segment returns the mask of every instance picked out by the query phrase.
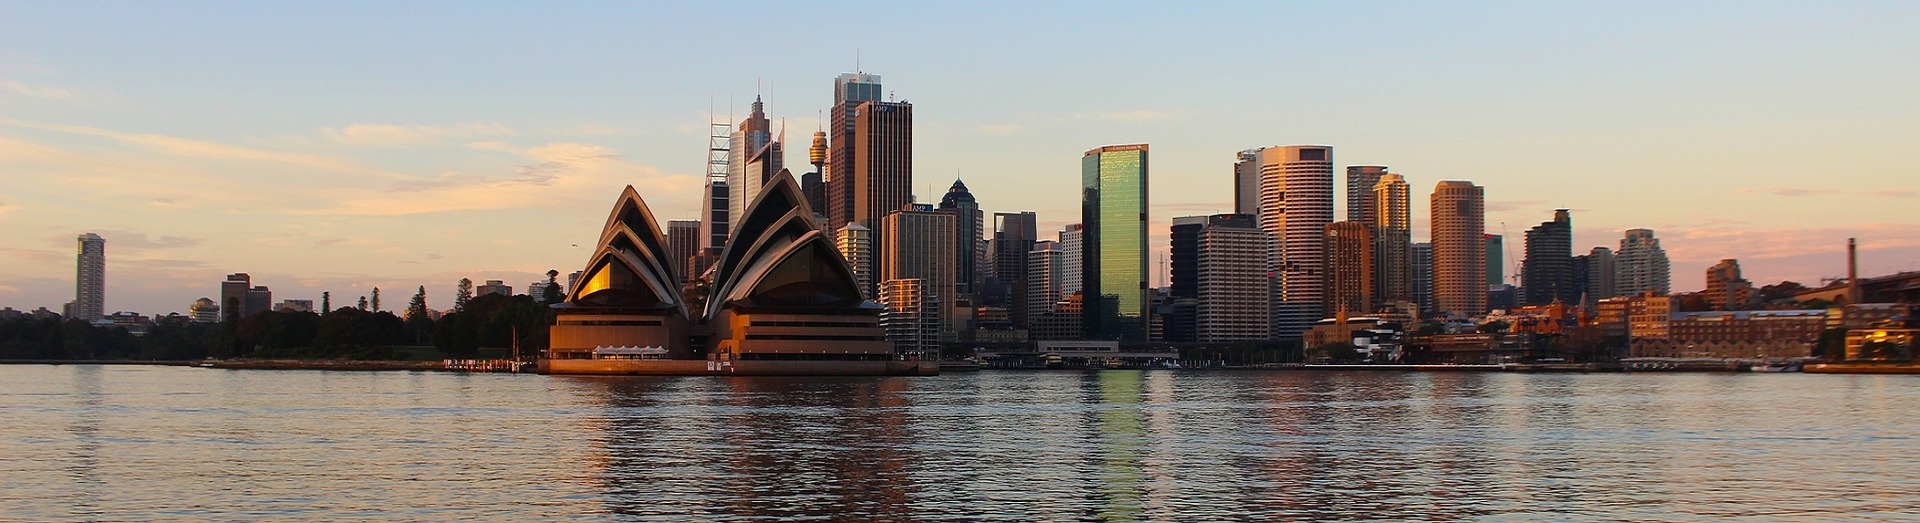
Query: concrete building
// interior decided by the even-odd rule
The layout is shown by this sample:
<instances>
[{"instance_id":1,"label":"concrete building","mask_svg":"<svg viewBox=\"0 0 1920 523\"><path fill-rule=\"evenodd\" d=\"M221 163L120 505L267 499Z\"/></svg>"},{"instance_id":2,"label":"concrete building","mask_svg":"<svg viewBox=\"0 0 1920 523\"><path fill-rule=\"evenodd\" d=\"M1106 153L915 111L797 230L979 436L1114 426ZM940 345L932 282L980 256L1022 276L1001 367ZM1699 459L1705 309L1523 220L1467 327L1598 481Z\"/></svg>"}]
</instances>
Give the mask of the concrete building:
<instances>
[{"instance_id":1,"label":"concrete building","mask_svg":"<svg viewBox=\"0 0 1920 523\"><path fill-rule=\"evenodd\" d=\"M1312 323L1322 318L1325 286L1325 228L1333 222L1334 199L1332 147L1320 145L1295 145L1264 148L1260 150L1262 185L1261 227L1276 241L1273 272L1278 281L1275 290L1275 339L1299 338Z\"/></svg>"},{"instance_id":2,"label":"concrete building","mask_svg":"<svg viewBox=\"0 0 1920 523\"><path fill-rule=\"evenodd\" d=\"M211 299L203 296L191 304L189 308L189 317L192 322L197 323L216 323L220 321L220 308L218 304Z\"/></svg>"},{"instance_id":3,"label":"concrete building","mask_svg":"<svg viewBox=\"0 0 1920 523\"><path fill-rule=\"evenodd\" d=\"M99 320L105 317L105 240L95 233L86 233L78 236L78 242L76 270L76 294L69 317L90 321Z\"/></svg>"},{"instance_id":4,"label":"concrete building","mask_svg":"<svg viewBox=\"0 0 1920 523\"><path fill-rule=\"evenodd\" d=\"M513 286L505 284L503 280L486 280L483 284L475 287L474 297L490 295L498 295L508 297L514 296Z\"/></svg>"},{"instance_id":5,"label":"concrete building","mask_svg":"<svg viewBox=\"0 0 1920 523\"><path fill-rule=\"evenodd\" d=\"M871 296L874 291L874 273L872 232L867 228L857 223L850 223L840 228L836 236L836 247L838 251L848 263L863 297Z\"/></svg>"},{"instance_id":6,"label":"concrete building","mask_svg":"<svg viewBox=\"0 0 1920 523\"><path fill-rule=\"evenodd\" d=\"M886 252L888 235L882 222L888 214L912 203L912 105L905 102L882 101L880 76L861 73L841 74L835 81L835 102L831 115L828 173L825 181L828 203L827 215L836 230L848 223L858 223L874 232L875 252ZM880 269L884 271L884 260L879 260Z\"/></svg>"},{"instance_id":7,"label":"concrete building","mask_svg":"<svg viewBox=\"0 0 1920 523\"><path fill-rule=\"evenodd\" d=\"M1052 311L1063 296L1060 275L1064 251L1056 240L1042 240L1037 242L1028 257L1027 304L1027 313L1032 317Z\"/></svg>"},{"instance_id":8,"label":"concrete building","mask_svg":"<svg viewBox=\"0 0 1920 523\"><path fill-rule=\"evenodd\" d=\"M894 344L895 350L902 354L912 355L917 359L937 358L940 350L943 310L941 298L932 294L925 280L914 278L885 280L878 291L879 301L886 308L880 315L880 326L885 332L886 339Z\"/></svg>"},{"instance_id":9,"label":"concrete building","mask_svg":"<svg viewBox=\"0 0 1920 523\"><path fill-rule=\"evenodd\" d=\"M1433 288L1433 270L1432 243L1411 243L1409 250L1408 264L1410 276L1409 288L1413 301L1419 309L1417 317L1423 317L1428 313L1435 311Z\"/></svg>"},{"instance_id":10,"label":"concrete building","mask_svg":"<svg viewBox=\"0 0 1920 523\"><path fill-rule=\"evenodd\" d=\"M1602 246L1595 246L1588 254L1583 256L1585 268L1583 292L1585 296L1586 303L1591 304L1603 299L1618 296L1617 287L1617 267L1612 250Z\"/></svg>"},{"instance_id":11,"label":"concrete building","mask_svg":"<svg viewBox=\"0 0 1920 523\"><path fill-rule=\"evenodd\" d=\"M954 214L930 210L897 210L883 220L882 229L887 237L878 243L886 246L880 257L883 261L879 278L882 288L889 288L895 280L918 280L912 293L900 296L911 296L920 301L918 306L926 306L936 327L952 324L945 315L956 296L957 274ZM941 329L940 339L949 340L956 338L951 329ZM894 302L888 302L883 295L880 303L892 311L898 308Z\"/></svg>"},{"instance_id":12,"label":"concrete building","mask_svg":"<svg viewBox=\"0 0 1920 523\"><path fill-rule=\"evenodd\" d=\"M1439 181L1430 198L1431 238L1434 312L1454 317L1474 317L1486 312L1487 271L1484 224L1484 189L1469 181Z\"/></svg>"},{"instance_id":13,"label":"concrete building","mask_svg":"<svg viewBox=\"0 0 1920 523\"><path fill-rule=\"evenodd\" d=\"M1373 242L1369 227L1364 223L1350 220L1332 223L1325 227L1325 285L1323 310L1330 314L1342 312L1361 316L1372 311L1374 303L1372 246Z\"/></svg>"},{"instance_id":14,"label":"concrete building","mask_svg":"<svg viewBox=\"0 0 1920 523\"><path fill-rule=\"evenodd\" d=\"M1084 232L1081 224L1076 223L1065 226L1058 234L1060 246L1062 252L1058 277L1062 291L1063 298L1083 292L1082 268L1083 258Z\"/></svg>"},{"instance_id":15,"label":"concrete building","mask_svg":"<svg viewBox=\"0 0 1920 523\"><path fill-rule=\"evenodd\" d=\"M1146 341L1149 327L1147 287L1149 202L1148 182L1149 160L1147 144L1102 146L1088 151L1082 157L1082 224L1084 231L1082 254L1083 334L1091 340Z\"/></svg>"},{"instance_id":16,"label":"concrete building","mask_svg":"<svg viewBox=\"0 0 1920 523\"><path fill-rule=\"evenodd\" d=\"M1376 165L1351 165L1346 168L1346 220L1369 226L1373 224L1378 215L1378 201L1374 190L1380 179L1388 173L1388 167Z\"/></svg>"},{"instance_id":17,"label":"concrete building","mask_svg":"<svg viewBox=\"0 0 1920 523\"><path fill-rule=\"evenodd\" d=\"M1031 211L994 213L993 237L988 248L988 256L991 264L988 268L989 279L996 288L992 291L993 299L985 300L987 305L1004 306L1009 309L1015 328L1025 328L1029 326L1025 295L1028 277L1027 257L1037 240L1037 214Z\"/></svg>"},{"instance_id":18,"label":"concrete building","mask_svg":"<svg viewBox=\"0 0 1920 523\"><path fill-rule=\"evenodd\" d=\"M1734 259L1722 259L1719 263L1707 269L1705 297L1713 309L1719 311L1744 310L1758 303L1758 294L1753 285L1742 277L1738 261Z\"/></svg>"},{"instance_id":19,"label":"concrete building","mask_svg":"<svg viewBox=\"0 0 1920 523\"><path fill-rule=\"evenodd\" d=\"M1271 325L1269 279L1266 274L1268 250L1272 243L1253 215L1241 214L1176 217L1171 233L1170 313L1165 324L1166 342L1257 341L1271 339Z\"/></svg>"},{"instance_id":20,"label":"concrete building","mask_svg":"<svg viewBox=\"0 0 1920 523\"><path fill-rule=\"evenodd\" d=\"M1484 238L1487 278L1486 283L1491 287L1506 284L1504 246L1504 235L1484 234Z\"/></svg>"},{"instance_id":21,"label":"concrete building","mask_svg":"<svg viewBox=\"0 0 1920 523\"><path fill-rule=\"evenodd\" d=\"M1667 296L1655 295L1645 293L1627 298L1628 327L1628 337L1635 339L1669 339L1672 314L1675 310L1673 298Z\"/></svg>"},{"instance_id":22,"label":"concrete building","mask_svg":"<svg viewBox=\"0 0 1920 523\"><path fill-rule=\"evenodd\" d=\"M1260 153L1261 147L1237 152L1234 168L1234 213L1259 216L1261 207L1261 189L1262 179Z\"/></svg>"},{"instance_id":23,"label":"concrete building","mask_svg":"<svg viewBox=\"0 0 1920 523\"><path fill-rule=\"evenodd\" d=\"M268 310L271 305L271 290L265 286L252 286L249 273L235 273L227 276L226 280L222 282L220 308L222 312L222 321L227 322L237 321Z\"/></svg>"},{"instance_id":24,"label":"concrete building","mask_svg":"<svg viewBox=\"0 0 1920 523\"><path fill-rule=\"evenodd\" d=\"M1525 305L1545 305L1557 303L1575 304L1579 299L1578 286L1574 283L1572 245L1572 231L1569 209L1557 209L1553 220L1541 223L1526 232L1524 267L1521 274Z\"/></svg>"},{"instance_id":25,"label":"concrete building","mask_svg":"<svg viewBox=\"0 0 1920 523\"><path fill-rule=\"evenodd\" d=\"M1382 174L1373 188L1375 212L1370 225L1374 234L1374 272L1373 283L1377 303L1389 303L1414 300L1412 289L1410 222L1410 187L1400 174Z\"/></svg>"},{"instance_id":26,"label":"concrete building","mask_svg":"<svg viewBox=\"0 0 1920 523\"><path fill-rule=\"evenodd\" d=\"M1633 229L1627 231L1615 256L1617 294L1631 296L1646 293L1657 295L1670 295L1670 267L1668 258L1651 229Z\"/></svg>"},{"instance_id":27,"label":"concrete building","mask_svg":"<svg viewBox=\"0 0 1920 523\"><path fill-rule=\"evenodd\" d=\"M700 239L700 220L670 220L668 224L667 237L668 243L667 256L678 285L683 285L701 275L705 267L696 265L696 258L703 250Z\"/></svg>"}]
</instances>

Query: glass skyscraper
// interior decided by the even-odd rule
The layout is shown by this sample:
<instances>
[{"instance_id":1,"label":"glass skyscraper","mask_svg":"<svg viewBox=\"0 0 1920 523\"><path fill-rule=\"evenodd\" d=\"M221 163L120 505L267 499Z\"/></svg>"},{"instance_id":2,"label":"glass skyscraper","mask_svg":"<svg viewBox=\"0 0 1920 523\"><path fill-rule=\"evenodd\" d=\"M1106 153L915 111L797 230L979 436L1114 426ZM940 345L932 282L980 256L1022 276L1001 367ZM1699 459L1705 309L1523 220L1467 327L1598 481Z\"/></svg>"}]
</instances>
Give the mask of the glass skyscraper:
<instances>
[{"instance_id":1,"label":"glass skyscraper","mask_svg":"<svg viewBox=\"0 0 1920 523\"><path fill-rule=\"evenodd\" d=\"M1128 341L1145 341L1148 330L1147 248L1148 198L1148 146L1144 144L1104 146L1090 150L1082 158L1084 246L1082 250L1083 328L1087 339L1114 339Z\"/></svg>"}]
</instances>

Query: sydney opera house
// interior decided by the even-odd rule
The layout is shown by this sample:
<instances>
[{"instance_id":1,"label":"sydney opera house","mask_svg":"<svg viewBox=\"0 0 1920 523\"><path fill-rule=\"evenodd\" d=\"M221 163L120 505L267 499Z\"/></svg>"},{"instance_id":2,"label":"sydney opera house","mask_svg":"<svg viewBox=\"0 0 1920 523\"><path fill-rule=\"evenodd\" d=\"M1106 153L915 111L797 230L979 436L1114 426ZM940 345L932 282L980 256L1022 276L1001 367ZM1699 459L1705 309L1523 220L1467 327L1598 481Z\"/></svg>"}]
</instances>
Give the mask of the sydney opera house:
<instances>
[{"instance_id":1,"label":"sydney opera house","mask_svg":"<svg viewBox=\"0 0 1920 523\"><path fill-rule=\"evenodd\" d=\"M633 187L626 187L609 216L582 275L563 303L556 304L548 354L538 362L541 373L559 374L668 375L890 375L934 373L935 364L900 360L878 324L882 306L865 300L850 266L820 228L792 176L783 171L765 186L738 221L712 270L705 297L683 295L660 227Z\"/></svg>"}]
</instances>

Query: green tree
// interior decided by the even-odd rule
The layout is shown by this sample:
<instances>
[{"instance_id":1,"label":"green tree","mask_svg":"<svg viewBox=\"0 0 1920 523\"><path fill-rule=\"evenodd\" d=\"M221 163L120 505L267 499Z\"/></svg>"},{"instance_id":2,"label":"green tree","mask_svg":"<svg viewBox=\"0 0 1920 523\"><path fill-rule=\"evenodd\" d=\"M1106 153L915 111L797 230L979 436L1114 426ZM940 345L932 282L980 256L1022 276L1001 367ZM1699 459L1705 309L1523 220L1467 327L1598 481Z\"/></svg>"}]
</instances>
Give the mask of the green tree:
<instances>
[{"instance_id":1,"label":"green tree","mask_svg":"<svg viewBox=\"0 0 1920 523\"><path fill-rule=\"evenodd\" d=\"M1436 322L1425 322L1416 330L1415 335L1426 336L1445 334L1445 328L1443 324Z\"/></svg>"},{"instance_id":2,"label":"green tree","mask_svg":"<svg viewBox=\"0 0 1920 523\"><path fill-rule=\"evenodd\" d=\"M330 296L330 292L323 291L321 309L321 314L324 315L331 311Z\"/></svg>"},{"instance_id":3,"label":"green tree","mask_svg":"<svg viewBox=\"0 0 1920 523\"><path fill-rule=\"evenodd\" d=\"M370 303L371 307L371 311L376 313L381 312L380 290L377 286L372 288L371 293L371 298Z\"/></svg>"},{"instance_id":4,"label":"green tree","mask_svg":"<svg viewBox=\"0 0 1920 523\"><path fill-rule=\"evenodd\" d=\"M544 304L550 305L558 303L564 300L564 295L557 283L557 278L559 271L551 269L546 273L548 278L547 284L543 289L542 296L538 297L539 301Z\"/></svg>"},{"instance_id":5,"label":"green tree","mask_svg":"<svg viewBox=\"0 0 1920 523\"><path fill-rule=\"evenodd\" d=\"M1356 362L1362 359L1362 355L1352 343L1343 341L1322 345L1316 349L1323 357L1336 362Z\"/></svg>"},{"instance_id":6,"label":"green tree","mask_svg":"<svg viewBox=\"0 0 1920 523\"><path fill-rule=\"evenodd\" d=\"M457 284L455 301L453 311L459 311L464 310L473 296L473 283L471 279L467 278L461 278Z\"/></svg>"},{"instance_id":7,"label":"green tree","mask_svg":"<svg viewBox=\"0 0 1920 523\"><path fill-rule=\"evenodd\" d=\"M434 322L431 318L427 307L424 287L422 284L412 299L406 312L405 322L406 330L415 344L425 344L431 341L434 330Z\"/></svg>"},{"instance_id":8,"label":"green tree","mask_svg":"<svg viewBox=\"0 0 1920 523\"><path fill-rule=\"evenodd\" d=\"M364 312L368 311L368 302L367 297L363 295L359 299L357 309Z\"/></svg>"}]
</instances>

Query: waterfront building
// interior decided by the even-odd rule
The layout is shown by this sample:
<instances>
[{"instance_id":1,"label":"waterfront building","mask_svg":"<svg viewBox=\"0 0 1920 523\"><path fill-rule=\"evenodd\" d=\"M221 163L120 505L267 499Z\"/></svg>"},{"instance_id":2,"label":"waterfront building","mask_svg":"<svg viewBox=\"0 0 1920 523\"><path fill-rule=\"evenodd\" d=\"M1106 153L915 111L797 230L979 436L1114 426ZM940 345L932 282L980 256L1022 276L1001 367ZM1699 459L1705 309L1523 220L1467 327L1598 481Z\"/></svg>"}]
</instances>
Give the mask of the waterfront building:
<instances>
[{"instance_id":1,"label":"waterfront building","mask_svg":"<svg viewBox=\"0 0 1920 523\"><path fill-rule=\"evenodd\" d=\"M1669 339L1672 314L1675 310L1673 297L1643 293L1627 299L1628 328L1627 335L1633 339Z\"/></svg>"},{"instance_id":2,"label":"waterfront building","mask_svg":"<svg viewBox=\"0 0 1920 523\"><path fill-rule=\"evenodd\" d=\"M1036 242L1028 257L1027 270L1027 312L1031 323L1031 318L1052 311L1062 298L1062 289L1059 277L1063 251L1059 242L1052 240L1041 240Z\"/></svg>"},{"instance_id":3,"label":"waterfront building","mask_svg":"<svg viewBox=\"0 0 1920 523\"><path fill-rule=\"evenodd\" d=\"M1348 220L1328 224L1325 229L1325 264L1324 275L1326 288L1324 292L1322 309L1328 314L1341 313L1364 314L1372 311L1374 291L1372 287L1373 265L1372 257L1373 245L1370 229L1365 223Z\"/></svg>"},{"instance_id":4,"label":"waterfront building","mask_svg":"<svg viewBox=\"0 0 1920 523\"><path fill-rule=\"evenodd\" d=\"M304 299L286 299L273 306L271 310L276 312L293 313L311 313L316 311L312 300Z\"/></svg>"},{"instance_id":5,"label":"waterfront building","mask_svg":"<svg viewBox=\"0 0 1920 523\"><path fill-rule=\"evenodd\" d=\"M1082 223L1067 224L1058 234L1058 239L1062 253L1058 277L1063 297L1083 292L1082 264L1084 260L1083 256L1084 234Z\"/></svg>"},{"instance_id":6,"label":"waterfront building","mask_svg":"<svg viewBox=\"0 0 1920 523\"><path fill-rule=\"evenodd\" d=\"M671 265L678 280L677 285L684 285L693 279L698 278L705 267L695 265L696 258L702 251L699 220L669 220L667 231L668 246L667 251L667 262Z\"/></svg>"},{"instance_id":7,"label":"waterfront building","mask_svg":"<svg viewBox=\"0 0 1920 523\"><path fill-rule=\"evenodd\" d=\"M1148 249L1146 241L1149 205L1148 196L1148 146L1144 144L1102 146L1085 152L1082 161L1082 224L1084 231L1082 253L1083 334L1092 340L1145 341L1148 331L1147 271Z\"/></svg>"},{"instance_id":8,"label":"waterfront building","mask_svg":"<svg viewBox=\"0 0 1920 523\"><path fill-rule=\"evenodd\" d=\"M1259 227L1256 216L1246 214L1176 217L1171 234L1170 314L1165 323L1166 341L1179 342L1259 341L1271 338L1270 294L1267 261L1271 240Z\"/></svg>"},{"instance_id":9,"label":"waterfront building","mask_svg":"<svg viewBox=\"0 0 1920 523\"><path fill-rule=\"evenodd\" d=\"M1527 231L1525 238L1525 254L1522 273L1522 288L1525 295L1524 303L1528 305L1547 305L1553 303L1574 303L1580 298L1573 277L1572 234L1569 209L1557 209L1553 220L1542 223Z\"/></svg>"},{"instance_id":10,"label":"waterfront building","mask_svg":"<svg viewBox=\"0 0 1920 523\"><path fill-rule=\"evenodd\" d=\"M220 321L220 306L208 297L202 297L190 304L189 311L189 317L191 322L198 323L215 323Z\"/></svg>"},{"instance_id":11,"label":"waterfront building","mask_svg":"<svg viewBox=\"0 0 1920 523\"><path fill-rule=\"evenodd\" d=\"M1375 212L1370 225L1374 234L1374 267L1373 286L1378 304L1413 301L1411 264L1410 215L1410 187L1401 175L1387 173L1381 175L1373 188Z\"/></svg>"},{"instance_id":12,"label":"waterfront building","mask_svg":"<svg viewBox=\"0 0 1920 523\"><path fill-rule=\"evenodd\" d=\"M1484 228L1484 189L1467 181L1439 181L1430 199L1430 213L1434 312L1453 317L1474 317L1486 312L1487 270Z\"/></svg>"},{"instance_id":13,"label":"waterfront building","mask_svg":"<svg viewBox=\"0 0 1920 523\"><path fill-rule=\"evenodd\" d=\"M1412 296L1411 300L1417 306L1416 317L1422 317L1436 309L1433 297L1433 267L1431 243L1410 243L1408 262L1410 277L1409 289Z\"/></svg>"},{"instance_id":14,"label":"waterfront building","mask_svg":"<svg viewBox=\"0 0 1920 523\"><path fill-rule=\"evenodd\" d=\"M1646 293L1657 295L1670 295L1670 276L1669 259L1650 229L1633 229L1627 231L1615 256L1617 294L1631 296Z\"/></svg>"},{"instance_id":15,"label":"waterfront building","mask_svg":"<svg viewBox=\"0 0 1920 523\"><path fill-rule=\"evenodd\" d=\"M1346 168L1346 219L1370 227L1379 213L1378 200L1374 189L1380 179L1388 173L1388 167L1377 165L1351 165Z\"/></svg>"},{"instance_id":16,"label":"waterfront building","mask_svg":"<svg viewBox=\"0 0 1920 523\"><path fill-rule=\"evenodd\" d=\"M727 179L729 208L727 224L736 224L753 196L758 194L767 181L783 169L784 157L782 144L773 137L770 120L766 116L761 99L757 95L747 118L740 122L730 138Z\"/></svg>"},{"instance_id":17,"label":"waterfront building","mask_svg":"<svg viewBox=\"0 0 1920 523\"><path fill-rule=\"evenodd\" d=\"M889 214L883 222L882 231L886 237L878 243L885 246L880 257L883 261L879 278L884 288L897 280L918 280L911 295L924 306L941 339L953 339L955 333L950 329L939 327L951 324L946 317L948 306L954 303L957 284L956 244L955 239L955 214L933 210L903 209ZM895 304L885 301L883 295L882 304L894 310Z\"/></svg>"},{"instance_id":18,"label":"waterfront building","mask_svg":"<svg viewBox=\"0 0 1920 523\"><path fill-rule=\"evenodd\" d=\"M957 179L941 199L937 209L954 215L956 224L955 245L956 297L970 297L979 292L979 286L985 278L986 269L981 262L985 256L983 237L984 216L974 196L960 179Z\"/></svg>"},{"instance_id":19,"label":"waterfront building","mask_svg":"<svg viewBox=\"0 0 1920 523\"><path fill-rule=\"evenodd\" d=\"M69 318L83 319L89 321L99 320L105 317L104 305L105 289L105 240L95 233L86 233L77 236L76 292Z\"/></svg>"},{"instance_id":20,"label":"waterfront building","mask_svg":"<svg viewBox=\"0 0 1920 523\"><path fill-rule=\"evenodd\" d=\"M631 186L626 186L610 213L579 281L568 294L564 302L554 305L555 323L550 330L550 359L564 361L555 368L566 370L574 360L607 359L612 356L650 355L664 359L692 359L696 356L688 336L689 311L673 282L679 281L668 258L667 243L646 204ZM511 296L510 288L491 280L476 291L476 296L499 291ZM620 347L630 349L634 354L609 352ZM710 303L721 295L717 286Z\"/></svg>"},{"instance_id":21,"label":"waterfront building","mask_svg":"<svg viewBox=\"0 0 1920 523\"><path fill-rule=\"evenodd\" d=\"M873 273L873 244L871 230L857 223L851 223L839 228L836 237L836 249L848 263L863 296L871 296L874 288Z\"/></svg>"},{"instance_id":22,"label":"waterfront building","mask_svg":"<svg viewBox=\"0 0 1920 523\"><path fill-rule=\"evenodd\" d=\"M505 284L503 280L486 280L483 284L475 287L475 292L474 297L490 295L499 295L505 297L510 297L514 295L513 288L511 285Z\"/></svg>"},{"instance_id":23,"label":"waterfront building","mask_svg":"<svg viewBox=\"0 0 1920 523\"><path fill-rule=\"evenodd\" d=\"M1706 299L1714 311L1742 310L1757 303L1757 292L1752 283L1742 277L1738 261L1734 259L1725 259L1706 270Z\"/></svg>"},{"instance_id":24,"label":"waterfront building","mask_svg":"<svg viewBox=\"0 0 1920 523\"><path fill-rule=\"evenodd\" d=\"M1325 228L1333 222L1334 208L1333 160L1331 147L1320 145L1296 145L1260 148L1261 194L1260 225L1276 244L1271 256L1273 273L1278 280L1273 289L1275 297L1275 324L1273 336L1278 339L1296 339L1324 315L1325 267Z\"/></svg>"},{"instance_id":25,"label":"waterfront building","mask_svg":"<svg viewBox=\"0 0 1920 523\"><path fill-rule=\"evenodd\" d=\"M896 351L901 354L913 355L918 359L937 358L943 331L941 298L931 294L926 281L918 278L888 279L879 286L879 302L886 308L880 315L880 324L888 341L893 343Z\"/></svg>"}]
</instances>

